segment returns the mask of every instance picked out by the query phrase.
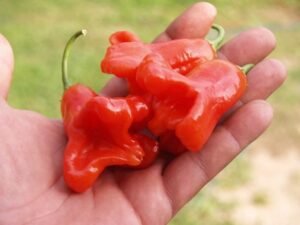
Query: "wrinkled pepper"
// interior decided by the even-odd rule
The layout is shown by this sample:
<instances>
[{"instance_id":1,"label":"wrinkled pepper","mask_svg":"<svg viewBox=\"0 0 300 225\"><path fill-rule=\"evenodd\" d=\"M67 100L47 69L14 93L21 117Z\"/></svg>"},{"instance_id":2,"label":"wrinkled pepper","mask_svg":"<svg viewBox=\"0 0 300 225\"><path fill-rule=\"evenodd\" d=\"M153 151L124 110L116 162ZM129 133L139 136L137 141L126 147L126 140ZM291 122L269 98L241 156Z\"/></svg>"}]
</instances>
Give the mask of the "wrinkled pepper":
<instances>
[{"instance_id":1,"label":"wrinkled pepper","mask_svg":"<svg viewBox=\"0 0 300 225\"><path fill-rule=\"evenodd\" d=\"M154 53L161 55L173 69L183 75L187 74L192 69L198 64L211 60L217 57L216 50L224 37L224 31L222 27L218 25L213 25L213 29L218 30L218 36L212 43L204 39L184 39L172 40L167 42L147 44L141 42L137 36L127 31L120 31L111 35L110 40L111 45L107 50L104 58L101 63L101 68L102 72L115 75L119 77L128 79L130 93L135 94L139 94L142 92L136 82L135 77L136 71L145 56Z\"/></svg>"},{"instance_id":2,"label":"wrinkled pepper","mask_svg":"<svg viewBox=\"0 0 300 225\"><path fill-rule=\"evenodd\" d=\"M148 104L151 109L151 115L148 122L148 129L159 138L160 146L163 150L178 154L188 150L192 151L196 151L200 150L211 134L221 116L234 105L246 90L247 80L243 71L238 67L229 62L218 59L216 51L224 36L224 30L215 24L216 30L220 33L214 45L203 39L184 39L174 40L164 43L144 44L133 34L126 32L118 32L112 35L110 39L111 45L108 49L104 58L100 65L103 72L110 73L127 79L130 87L129 93L138 94L152 100Z\"/></svg>"},{"instance_id":3,"label":"wrinkled pepper","mask_svg":"<svg viewBox=\"0 0 300 225\"><path fill-rule=\"evenodd\" d=\"M76 192L83 192L91 186L107 166L118 166L136 168L145 168L152 164L158 155L159 149L175 154L180 154L186 151L199 151L207 141L222 115L234 105L246 90L247 84L246 74L252 67L248 66L241 68L229 62L217 58L217 50L224 36L224 30L216 24L212 28L218 31L218 37L212 42L202 39L180 39L162 43L144 44L135 34L125 31L115 32L109 39L111 45L107 50L104 58L101 63L102 72L113 74L127 80L129 85L129 96L112 98L99 95L86 86L79 84L69 85L67 77L67 58L72 44L76 38L85 33L84 31L78 32L71 38L67 44L64 52L62 68L65 91L62 99L61 108L65 131L68 137L68 142L64 155L64 178L68 186Z\"/></svg>"},{"instance_id":4,"label":"wrinkled pepper","mask_svg":"<svg viewBox=\"0 0 300 225\"><path fill-rule=\"evenodd\" d=\"M154 114L148 123L148 127L153 134L160 137L161 142L161 146L164 150L175 153L181 153L185 148L191 151L199 151L207 141L221 116L233 106L245 92L247 85L247 80L244 72L238 67L227 61L217 59L197 64L189 73L184 76L173 70L169 64L161 56L157 55L148 55L137 69L136 78L140 87L154 96L151 107Z\"/></svg>"},{"instance_id":5,"label":"wrinkled pepper","mask_svg":"<svg viewBox=\"0 0 300 225\"><path fill-rule=\"evenodd\" d=\"M139 96L128 96L125 98L111 98L99 95L94 92L90 89L80 84L69 86L67 78L67 58L71 44L73 43L75 39L85 33L82 31L77 33L71 38L66 46L63 59L63 79L65 90L61 104L61 108L65 131L68 137L68 142L64 154L64 178L68 186L73 190L77 192L82 192L91 186L106 167L115 165L130 166L135 166L138 168L146 167L151 164L156 157L158 152L158 145L156 141L141 133L135 130L131 132L131 128L135 123L139 123L149 114L149 108Z\"/></svg>"}]
</instances>

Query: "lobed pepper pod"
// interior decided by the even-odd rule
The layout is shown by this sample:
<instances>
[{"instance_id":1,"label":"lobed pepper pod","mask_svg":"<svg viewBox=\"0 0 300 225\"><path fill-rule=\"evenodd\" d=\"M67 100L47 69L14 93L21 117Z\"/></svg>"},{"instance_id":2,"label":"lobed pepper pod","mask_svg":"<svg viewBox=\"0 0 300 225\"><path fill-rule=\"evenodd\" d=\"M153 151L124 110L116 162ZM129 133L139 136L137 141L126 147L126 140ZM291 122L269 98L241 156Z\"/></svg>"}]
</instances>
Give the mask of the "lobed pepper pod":
<instances>
[{"instance_id":1,"label":"lobed pepper pod","mask_svg":"<svg viewBox=\"0 0 300 225\"><path fill-rule=\"evenodd\" d=\"M102 71L127 79L130 87L130 93L127 97L113 98L99 95L90 89L80 84L69 86L67 78L67 58L70 46L85 31L77 32L69 41L64 52L63 63L63 79L65 90L61 107L65 130L68 137L68 142L64 156L64 178L69 187L75 191L82 192L91 186L107 166L121 166L139 168L144 168L152 164L158 154L158 147L174 154L179 154L185 151L199 151L207 141L222 115L234 105L246 90L247 82L245 75L246 71L229 62L217 59L216 50L224 36L224 30L217 25L213 26L220 34L213 44L203 39L186 39L174 40L166 43L144 44L133 34L125 31L117 32L110 37L110 45L101 64ZM143 133L146 127L158 137L159 143Z\"/></svg>"},{"instance_id":2,"label":"lobed pepper pod","mask_svg":"<svg viewBox=\"0 0 300 225\"><path fill-rule=\"evenodd\" d=\"M214 25L213 29L217 30L219 35L214 41L213 44L203 39L181 39L163 43L147 44L142 43L135 35L127 32L117 32L110 37L114 40L107 51L104 59L101 63L101 67L103 72L111 73L117 76L126 78L129 81L130 93L138 94L146 97L152 113L149 118L148 127L153 134L159 137L160 146L165 150L178 154L186 150L195 151L200 150L209 137L221 116L231 107L235 104L244 92L247 85L247 81L243 72L240 68L228 62L217 59L216 48L217 50L224 37L224 30L219 25Z\"/></svg>"},{"instance_id":3,"label":"lobed pepper pod","mask_svg":"<svg viewBox=\"0 0 300 225\"><path fill-rule=\"evenodd\" d=\"M187 74L183 76L179 73L173 70L169 64L160 55L148 55L143 61L137 70L136 78L139 85L144 91L154 96L151 107L153 114L147 126L153 134L160 137L161 147L165 150L177 154L187 149L191 151L199 151L207 141L221 116L233 106L239 99L245 91L247 86L247 80L244 72L238 67L227 61L217 59L198 64Z\"/></svg>"},{"instance_id":4,"label":"lobed pepper pod","mask_svg":"<svg viewBox=\"0 0 300 225\"><path fill-rule=\"evenodd\" d=\"M158 154L158 145L156 141L146 136L136 129L136 125L142 122L149 113L149 109L143 98L136 96L128 96L125 98L111 98L99 95L94 92L90 89L80 84L72 85L68 85L67 72L67 57L71 45L75 39L85 33L82 31L76 33L69 41L64 52L63 63L63 80L65 91L62 99L61 108L65 131L68 137L68 142L64 154L64 177L65 181L70 188L77 192L83 192L91 186L106 167L118 165L121 166L132 166L140 168L144 168L151 164Z\"/></svg>"},{"instance_id":5,"label":"lobed pepper pod","mask_svg":"<svg viewBox=\"0 0 300 225\"><path fill-rule=\"evenodd\" d=\"M217 57L216 50L223 39L224 35L224 31L223 28L217 25L213 25L213 28L219 32L219 36L212 43L204 39L184 39L172 40L168 42L146 44L141 42L137 36L129 32L125 31L117 32L111 35L110 40L111 45L107 50L104 58L101 63L101 68L102 72L112 74L122 78L126 78L129 82L130 92L135 94L141 92L135 81L135 76L137 68L143 60L145 56L155 53L161 55L171 67L174 70L183 75L187 74L196 64L211 60Z\"/></svg>"}]
</instances>

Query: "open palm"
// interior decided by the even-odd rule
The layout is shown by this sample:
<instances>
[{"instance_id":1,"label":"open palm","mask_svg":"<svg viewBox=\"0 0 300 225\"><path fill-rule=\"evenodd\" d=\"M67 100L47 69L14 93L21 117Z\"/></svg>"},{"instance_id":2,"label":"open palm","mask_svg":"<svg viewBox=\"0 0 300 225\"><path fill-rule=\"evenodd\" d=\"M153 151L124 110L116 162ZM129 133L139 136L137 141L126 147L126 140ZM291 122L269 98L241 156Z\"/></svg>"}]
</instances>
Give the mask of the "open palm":
<instances>
[{"instance_id":1,"label":"open palm","mask_svg":"<svg viewBox=\"0 0 300 225\"><path fill-rule=\"evenodd\" d=\"M61 121L51 120L34 112L13 109L7 105L5 98L8 92L13 64L13 58L11 49L4 37L0 36L0 93L2 97L0 101L0 164L0 224L6 225L23 224L68 224L143 225L150 224L161 225L166 224L183 205L189 200L210 180L219 172L247 145L256 138L267 128L272 118L272 109L263 99L267 98L272 92L278 88L285 78L285 70L281 63L275 60L263 60L273 49L275 45L275 39L271 32L263 28L257 28L242 33L225 44L220 51L219 56L240 65L251 63L257 63L256 67L248 75L249 86L247 91L238 104L227 115L215 130L205 147L198 153L186 153L174 159L168 163L161 159L148 169L137 171L131 171L112 169L103 173L94 186L82 194L73 193L65 186L62 176L62 161L63 153L67 140L64 133ZM179 38L200 38L206 35L216 15L215 7L207 3L197 3L182 14L160 35L156 38L156 42ZM113 79L103 90L104 94L115 96L126 90L126 86L119 79Z\"/></svg>"}]
</instances>

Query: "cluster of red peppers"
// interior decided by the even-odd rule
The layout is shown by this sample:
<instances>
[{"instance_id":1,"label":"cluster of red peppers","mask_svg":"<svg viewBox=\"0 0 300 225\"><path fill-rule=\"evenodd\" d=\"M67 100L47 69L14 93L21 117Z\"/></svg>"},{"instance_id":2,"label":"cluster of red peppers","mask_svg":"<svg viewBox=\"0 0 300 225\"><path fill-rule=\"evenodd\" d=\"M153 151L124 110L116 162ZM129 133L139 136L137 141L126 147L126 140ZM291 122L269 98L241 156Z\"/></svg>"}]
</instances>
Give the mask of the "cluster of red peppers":
<instances>
[{"instance_id":1,"label":"cluster of red peppers","mask_svg":"<svg viewBox=\"0 0 300 225\"><path fill-rule=\"evenodd\" d=\"M162 43L145 44L135 35L126 31L116 32L110 36L110 45L101 64L102 72L112 74L127 80L129 87L128 96L111 98L97 93L87 87L80 84L69 86L67 78L67 58L71 45L78 36L85 34L85 30L78 32L71 37L65 49L63 60L63 79L65 90L62 101L61 108L65 131L68 137L68 142L64 155L64 178L68 186L76 192L82 192L91 187L97 178L107 166L124 166L134 168L144 168L152 164L162 150L176 155L188 151L199 151L208 139L219 120L221 116L235 104L245 91L247 85L246 72L250 67L241 68L229 62L217 58L216 50L224 36L224 30L219 26L214 24L213 28L219 32L218 38L212 43L204 39L180 39Z\"/></svg>"}]
</instances>

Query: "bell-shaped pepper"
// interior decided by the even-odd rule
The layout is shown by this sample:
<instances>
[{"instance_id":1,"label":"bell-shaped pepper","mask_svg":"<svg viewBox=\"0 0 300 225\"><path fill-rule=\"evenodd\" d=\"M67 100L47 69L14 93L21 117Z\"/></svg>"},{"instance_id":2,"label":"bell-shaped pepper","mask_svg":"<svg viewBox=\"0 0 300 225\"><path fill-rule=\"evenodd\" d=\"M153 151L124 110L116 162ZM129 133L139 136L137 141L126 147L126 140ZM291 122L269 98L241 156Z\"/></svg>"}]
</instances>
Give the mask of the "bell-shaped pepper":
<instances>
[{"instance_id":1,"label":"bell-shaped pepper","mask_svg":"<svg viewBox=\"0 0 300 225\"><path fill-rule=\"evenodd\" d=\"M136 78L138 84L144 91L149 93L154 96L151 107L154 114L148 124L148 128L156 135L161 137L164 150L176 153L182 152L185 149L177 144L180 143L186 148L191 151L196 151L200 150L211 134L221 116L234 105L246 90L247 80L243 71L238 67L227 61L217 59L196 65L189 73L184 76L173 69L160 55L148 55L137 69Z\"/></svg>"},{"instance_id":2,"label":"bell-shaped pepper","mask_svg":"<svg viewBox=\"0 0 300 225\"><path fill-rule=\"evenodd\" d=\"M141 91L135 81L136 70L146 55L156 53L162 56L171 67L174 70L183 75L187 74L196 65L213 59L217 57L216 50L217 45L223 38L223 32L222 28L218 27L217 28L220 34L215 45L204 39L184 39L172 40L168 42L147 44L141 42L138 37L131 33L126 31L117 32L111 35L110 40L111 45L107 50L104 58L101 63L101 68L102 72L112 74L122 78L126 78L129 82L130 93L138 94Z\"/></svg>"},{"instance_id":3,"label":"bell-shaped pepper","mask_svg":"<svg viewBox=\"0 0 300 225\"><path fill-rule=\"evenodd\" d=\"M63 59L63 78L65 89L61 105L65 131L68 137L68 143L64 153L64 178L69 187L76 192L83 192L93 184L99 175L106 167L115 165L128 166L134 166L138 168L144 168L152 163L158 153L158 145L156 141L143 134L136 128L139 123L143 123L143 120L149 115L149 109L144 100L138 96L128 96L125 98L111 98L99 95L88 88L79 84L68 87L66 75L66 56L68 55L69 47L82 32L79 32L74 35L67 44Z\"/></svg>"}]
</instances>

